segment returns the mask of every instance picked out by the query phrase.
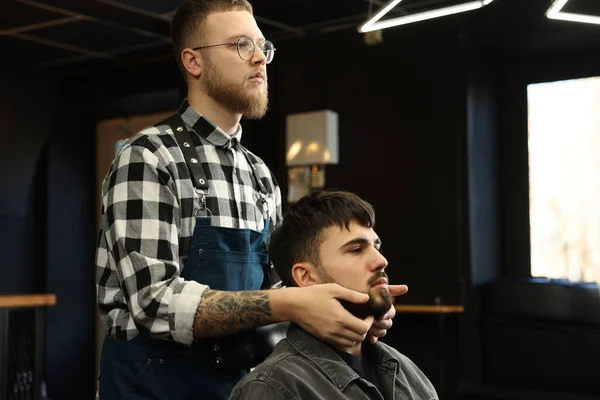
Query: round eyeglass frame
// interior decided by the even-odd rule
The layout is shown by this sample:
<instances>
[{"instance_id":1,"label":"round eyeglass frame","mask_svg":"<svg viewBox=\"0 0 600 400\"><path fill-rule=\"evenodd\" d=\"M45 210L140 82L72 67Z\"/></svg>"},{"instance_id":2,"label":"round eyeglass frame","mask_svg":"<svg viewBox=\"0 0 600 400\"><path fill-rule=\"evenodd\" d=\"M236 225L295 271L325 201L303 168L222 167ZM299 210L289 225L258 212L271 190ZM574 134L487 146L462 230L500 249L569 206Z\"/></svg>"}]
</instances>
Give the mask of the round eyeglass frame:
<instances>
[{"instance_id":1,"label":"round eyeglass frame","mask_svg":"<svg viewBox=\"0 0 600 400\"><path fill-rule=\"evenodd\" d=\"M237 50L238 55L242 60L246 61L250 61L254 57L255 51L257 47L262 51L266 59L265 63L267 64L271 63L274 57L275 49L273 43L267 40L257 45L253 40L246 36L241 36L237 41L217 44L215 44L195 47L191 50L198 50L220 46L230 46L235 45ZM244 58L240 49L240 43L244 40L248 40L253 45L252 49L252 53L248 59ZM268 44L273 48L266 51L272 51L271 56L267 55L264 47Z\"/></svg>"}]
</instances>

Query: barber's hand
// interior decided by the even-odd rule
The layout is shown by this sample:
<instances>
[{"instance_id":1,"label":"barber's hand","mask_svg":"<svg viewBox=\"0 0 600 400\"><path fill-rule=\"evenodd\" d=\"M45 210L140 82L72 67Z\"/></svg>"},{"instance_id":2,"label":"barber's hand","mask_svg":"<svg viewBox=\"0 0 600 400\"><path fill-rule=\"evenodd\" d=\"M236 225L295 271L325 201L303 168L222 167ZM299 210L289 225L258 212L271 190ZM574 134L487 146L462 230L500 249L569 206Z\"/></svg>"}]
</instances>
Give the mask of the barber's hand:
<instances>
[{"instance_id":1,"label":"barber's hand","mask_svg":"<svg viewBox=\"0 0 600 400\"><path fill-rule=\"evenodd\" d=\"M339 303L338 299L349 301L355 303L363 303L368 301L368 295L345 288L337 284L319 284L306 287L296 288L294 309L291 314L291 319L309 333L332 345L342 347L351 347L357 342L363 341L372 323L372 318L362 320L354 316Z\"/></svg>"},{"instance_id":2,"label":"barber's hand","mask_svg":"<svg viewBox=\"0 0 600 400\"><path fill-rule=\"evenodd\" d=\"M396 312L394 305L393 304L389 311L381 319L375 320L373 324L369 330L367 336L370 343L374 343L379 339L377 338L383 337L387 334L387 330L391 328L393 323L392 320L395 316ZM405 285L389 285L388 289L391 295L395 297L400 296L408 292L408 287Z\"/></svg>"}]
</instances>

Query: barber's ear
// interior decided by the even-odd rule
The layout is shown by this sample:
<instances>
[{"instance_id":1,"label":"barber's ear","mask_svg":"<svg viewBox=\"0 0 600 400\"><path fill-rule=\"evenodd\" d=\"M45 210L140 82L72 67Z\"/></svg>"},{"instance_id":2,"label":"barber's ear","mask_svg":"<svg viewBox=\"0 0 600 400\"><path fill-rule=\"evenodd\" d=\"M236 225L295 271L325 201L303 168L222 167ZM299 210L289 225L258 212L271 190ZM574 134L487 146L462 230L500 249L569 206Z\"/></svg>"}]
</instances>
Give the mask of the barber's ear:
<instances>
[{"instance_id":1,"label":"barber's ear","mask_svg":"<svg viewBox=\"0 0 600 400\"><path fill-rule=\"evenodd\" d=\"M181 56L182 63L187 72L193 76L197 78L201 75L203 67L202 60L198 52L193 50L189 48L182 49Z\"/></svg>"},{"instance_id":2,"label":"barber's ear","mask_svg":"<svg viewBox=\"0 0 600 400\"><path fill-rule=\"evenodd\" d=\"M296 263L292 268L292 277L298 287L302 287L309 286L320 283L319 277L316 269L312 264L306 263Z\"/></svg>"}]
</instances>

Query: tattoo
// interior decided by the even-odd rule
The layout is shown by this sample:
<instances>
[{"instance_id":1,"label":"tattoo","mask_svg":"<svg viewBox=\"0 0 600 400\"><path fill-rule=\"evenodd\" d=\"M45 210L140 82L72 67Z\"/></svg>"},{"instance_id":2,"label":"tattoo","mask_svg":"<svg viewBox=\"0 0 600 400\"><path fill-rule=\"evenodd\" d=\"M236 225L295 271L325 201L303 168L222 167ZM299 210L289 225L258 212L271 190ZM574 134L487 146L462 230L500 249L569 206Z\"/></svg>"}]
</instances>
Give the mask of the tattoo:
<instances>
[{"instance_id":1,"label":"tattoo","mask_svg":"<svg viewBox=\"0 0 600 400\"><path fill-rule=\"evenodd\" d=\"M241 291L235 292L219 291L207 289L203 295L195 317L194 334L196 338L205 337L222 336L256 328L272 322L272 314L268 291Z\"/></svg>"}]
</instances>

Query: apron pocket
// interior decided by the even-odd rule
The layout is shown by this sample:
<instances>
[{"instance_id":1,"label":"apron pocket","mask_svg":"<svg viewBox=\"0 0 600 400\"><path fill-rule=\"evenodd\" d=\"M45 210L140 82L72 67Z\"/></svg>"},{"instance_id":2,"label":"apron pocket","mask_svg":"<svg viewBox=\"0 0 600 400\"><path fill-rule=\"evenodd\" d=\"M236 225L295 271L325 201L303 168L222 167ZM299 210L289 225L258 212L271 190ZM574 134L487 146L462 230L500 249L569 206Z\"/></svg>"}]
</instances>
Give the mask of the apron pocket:
<instances>
[{"instance_id":1,"label":"apron pocket","mask_svg":"<svg viewBox=\"0 0 600 400\"><path fill-rule=\"evenodd\" d=\"M264 278L264 269L269 256L264 253L254 252L240 252L216 250L200 250L200 252L197 263L194 269L187 272L187 277L208 285L211 289L218 290L234 291L247 290L257 290L261 288Z\"/></svg>"}]
</instances>

